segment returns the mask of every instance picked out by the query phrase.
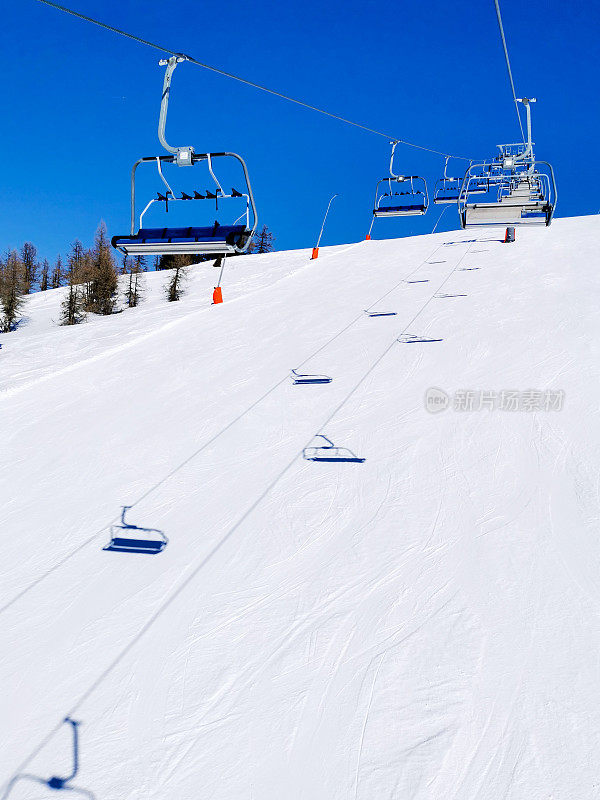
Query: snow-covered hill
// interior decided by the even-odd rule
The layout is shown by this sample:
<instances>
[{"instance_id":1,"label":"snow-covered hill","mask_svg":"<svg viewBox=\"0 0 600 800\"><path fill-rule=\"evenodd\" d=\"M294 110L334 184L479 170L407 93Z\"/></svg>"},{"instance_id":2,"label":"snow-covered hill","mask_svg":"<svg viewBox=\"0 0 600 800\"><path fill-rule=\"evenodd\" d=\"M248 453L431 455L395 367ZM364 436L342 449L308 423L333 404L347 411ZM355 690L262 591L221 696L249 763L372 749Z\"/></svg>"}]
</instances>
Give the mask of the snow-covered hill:
<instances>
[{"instance_id":1,"label":"snow-covered hill","mask_svg":"<svg viewBox=\"0 0 600 800\"><path fill-rule=\"evenodd\" d=\"M66 329L56 326L63 289L30 297L20 330L0 337L0 397L2 576L0 587L0 786L22 771L45 778L70 771L69 715L81 722L80 769L74 783L104 800L589 800L599 797L600 494L598 217L557 219L550 229L519 231L515 245L503 245L495 228L324 248L315 262L306 250L232 259L224 278L224 305L210 306L215 269L195 266L183 301L164 303L161 273L147 274L147 299L142 307ZM130 521L165 532L169 542L163 553L150 556L103 551L109 528L127 503ZM308 461L301 454L319 432L365 459L363 463ZM20 780L10 798L31 800L61 793ZM288 370L332 375L330 384L293 386ZM435 414L425 408L425 394L432 386L445 393L429 394L449 407ZM369 318L366 308L396 313Z\"/></svg>"}]
</instances>

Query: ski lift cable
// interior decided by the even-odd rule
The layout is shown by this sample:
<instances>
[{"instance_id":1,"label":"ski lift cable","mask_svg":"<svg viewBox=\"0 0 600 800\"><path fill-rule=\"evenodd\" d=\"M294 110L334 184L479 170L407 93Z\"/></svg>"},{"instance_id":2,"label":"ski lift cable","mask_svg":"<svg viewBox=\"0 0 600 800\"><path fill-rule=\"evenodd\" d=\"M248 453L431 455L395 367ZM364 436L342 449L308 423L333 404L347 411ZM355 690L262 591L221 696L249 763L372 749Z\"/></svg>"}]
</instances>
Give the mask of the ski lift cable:
<instances>
[{"instance_id":1,"label":"ski lift cable","mask_svg":"<svg viewBox=\"0 0 600 800\"><path fill-rule=\"evenodd\" d=\"M129 508L135 508L149 496L166 483L180 471L261 403L290 378L287 373L251 404L201 445L182 462L150 487L131 504ZM121 515L116 515L107 523L93 533L84 541L68 553L64 557L26 586L0 607L0 615L6 611L37 586L61 568L66 563L102 535L113 525L119 521ZM323 344L319 346L299 364L294 368L299 369L309 362L314 357L322 352L364 316L364 311L361 312ZM384 299L421 268L438 250L438 245L433 252L412 271L367 307L368 311Z\"/></svg>"},{"instance_id":2,"label":"ski lift cable","mask_svg":"<svg viewBox=\"0 0 600 800\"><path fill-rule=\"evenodd\" d=\"M200 61L189 55L183 54L145 39L49 0L35 0L41 3L67 14L100 27L154 49L172 55L177 55L194 64L210 71L295 104L329 117L372 134L385 138L390 141L437 155L446 156L466 161L475 160L464 156L450 154L398 138L381 131L351 120L329 111L262 85L245 78Z\"/></svg>"},{"instance_id":3,"label":"ski lift cable","mask_svg":"<svg viewBox=\"0 0 600 800\"><path fill-rule=\"evenodd\" d=\"M507 45L502 19L499 0L494 0L499 29L505 57L510 84L519 126L524 143L525 141L525 135L522 123L515 87Z\"/></svg>"},{"instance_id":4,"label":"ski lift cable","mask_svg":"<svg viewBox=\"0 0 600 800\"><path fill-rule=\"evenodd\" d=\"M289 471L313 440L313 435L304 447L295 453L293 457L228 530L225 534L184 580L177 586L101 673L76 701L72 707L46 735L16 769L14 775L23 772L34 758L41 752L62 727L65 717L74 717L86 701L131 651L163 614L178 598L193 581L206 565L214 557ZM352 388L322 423L319 430L323 430L335 417L360 388L398 342L398 338L403 335L423 312L456 271L471 249L473 243L469 241L469 247L440 284L407 324L403 328L400 334L396 333L393 339L371 365ZM5 790L0 800L5 800L7 794Z\"/></svg>"}]
</instances>

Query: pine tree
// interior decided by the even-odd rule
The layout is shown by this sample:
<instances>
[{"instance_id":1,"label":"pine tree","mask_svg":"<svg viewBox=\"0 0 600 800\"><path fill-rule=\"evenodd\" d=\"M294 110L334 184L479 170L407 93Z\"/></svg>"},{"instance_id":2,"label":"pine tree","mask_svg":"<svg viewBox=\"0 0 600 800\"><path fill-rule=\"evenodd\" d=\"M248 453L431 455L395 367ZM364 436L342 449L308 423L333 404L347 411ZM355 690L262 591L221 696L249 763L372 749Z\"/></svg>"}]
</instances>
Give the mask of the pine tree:
<instances>
[{"instance_id":1,"label":"pine tree","mask_svg":"<svg viewBox=\"0 0 600 800\"><path fill-rule=\"evenodd\" d=\"M40 291L46 291L49 286L49 279L50 265L47 259L44 260L41 273L40 282Z\"/></svg>"},{"instance_id":2,"label":"pine tree","mask_svg":"<svg viewBox=\"0 0 600 800\"><path fill-rule=\"evenodd\" d=\"M37 248L30 242L25 242L22 247L20 255L23 267L24 281L24 293L29 294L32 290L37 278L39 267L37 260Z\"/></svg>"},{"instance_id":3,"label":"pine tree","mask_svg":"<svg viewBox=\"0 0 600 800\"><path fill-rule=\"evenodd\" d=\"M68 291L63 300L61 306L61 325L73 325L82 322L85 317L84 308L83 288L78 281L81 276L77 274L77 268L79 264L77 257L73 258L73 252L69 258L69 264L67 272ZM75 244L81 244L76 242L73 247L75 251Z\"/></svg>"},{"instance_id":4,"label":"pine tree","mask_svg":"<svg viewBox=\"0 0 600 800\"><path fill-rule=\"evenodd\" d=\"M125 275L128 274L131 266L131 259L129 255L125 254L122 260L121 275Z\"/></svg>"},{"instance_id":5,"label":"pine tree","mask_svg":"<svg viewBox=\"0 0 600 800\"><path fill-rule=\"evenodd\" d=\"M59 253L56 260L55 265L52 270L51 277L51 289L59 288L62 284L64 278L63 271L63 265L61 257Z\"/></svg>"},{"instance_id":6,"label":"pine tree","mask_svg":"<svg viewBox=\"0 0 600 800\"><path fill-rule=\"evenodd\" d=\"M133 261L133 265L138 273L147 271L146 256L139 254L134 257Z\"/></svg>"},{"instance_id":7,"label":"pine tree","mask_svg":"<svg viewBox=\"0 0 600 800\"><path fill-rule=\"evenodd\" d=\"M165 286L166 295L168 302L179 301L184 291L183 284L187 275L188 269L187 265L174 266L172 275ZM184 256L178 256L178 258L182 258Z\"/></svg>"},{"instance_id":8,"label":"pine tree","mask_svg":"<svg viewBox=\"0 0 600 800\"><path fill-rule=\"evenodd\" d=\"M161 255L156 270L164 270L189 266L198 262L198 257L193 255L185 254L170 254L166 255Z\"/></svg>"},{"instance_id":9,"label":"pine tree","mask_svg":"<svg viewBox=\"0 0 600 800\"><path fill-rule=\"evenodd\" d=\"M26 287L24 268L17 252L13 250L8 252L4 260L0 262L0 331L6 333L15 330L20 311L24 301L23 295Z\"/></svg>"},{"instance_id":10,"label":"pine tree","mask_svg":"<svg viewBox=\"0 0 600 800\"><path fill-rule=\"evenodd\" d=\"M137 307L143 298L144 291L143 280L143 273L145 266L145 259L141 256L137 256L134 260L129 273L125 295L125 299L128 307Z\"/></svg>"},{"instance_id":11,"label":"pine tree","mask_svg":"<svg viewBox=\"0 0 600 800\"><path fill-rule=\"evenodd\" d=\"M69 282L80 283L84 281L84 263L85 251L80 240L76 239L71 246L71 251L67 260L67 277ZM57 265L60 259L60 255L57 260Z\"/></svg>"},{"instance_id":12,"label":"pine tree","mask_svg":"<svg viewBox=\"0 0 600 800\"><path fill-rule=\"evenodd\" d=\"M91 250L84 250L82 249L78 271L78 282L82 284L82 294L84 307L86 311L93 311L94 304L93 269L93 256Z\"/></svg>"},{"instance_id":13,"label":"pine tree","mask_svg":"<svg viewBox=\"0 0 600 800\"><path fill-rule=\"evenodd\" d=\"M94 245L90 253L89 266L90 270L86 296L86 310L99 314L108 315L114 312L118 287L118 276L109 241L106 227L103 220L98 227L95 237Z\"/></svg>"},{"instance_id":14,"label":"pine tree","mask_svg":"<svg viewBox=\"0 0 600 800\"><path fill-rule=\"evenodd\" d=\"M257 253L264 253L271 252L274 248L273 242L275 241L275 237L269 230L264 224L260 232L254 235L252 245L252 252Z\"/></svg>"}]
</instances>

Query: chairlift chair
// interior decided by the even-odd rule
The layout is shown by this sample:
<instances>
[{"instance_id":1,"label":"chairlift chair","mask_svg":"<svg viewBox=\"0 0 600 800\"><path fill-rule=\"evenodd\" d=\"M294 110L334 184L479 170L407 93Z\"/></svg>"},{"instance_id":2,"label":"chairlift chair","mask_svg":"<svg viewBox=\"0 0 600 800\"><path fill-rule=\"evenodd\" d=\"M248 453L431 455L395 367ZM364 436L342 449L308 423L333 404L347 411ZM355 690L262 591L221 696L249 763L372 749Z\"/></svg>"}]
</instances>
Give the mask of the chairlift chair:
<instances>
[{"instance_id":1,"label":"chairlift chair","mask_svg":"<svg viewBox=\"0 0 600 800\"><path fill-rule=\"evenodd\" d=\"M178 63L188 59L180 53L158 63L166 67L158 128L159 140L169 155L140 158L133 166L131 176L131 222L129 235L112 237L112 246L126 255L161 255L165 254L218 255L238 254L246 252L258 223L258 217L247 168L241 156L232 152L196 153L192 146L174 147L168 144L165 137L166 123L172 75ZM166 213L172 203L195 203L209 200L215 201L215 214L220 212L219 203L226 204L233 200L233 205L245 201L245 209L234 221L224 224L209 218L209 222L197 226L179 227L144 227L144 216L154 204L164 202ZM194 191L193 195L183 192L177 198L163 172L163 165L192 166L206 163L210 177L214 183L214 189L203 192ZM137 219L136 214L136 169L142 164L155 164L160 178L167 191L148 202ZM246 188L242 191L233 188L230 193L224 190L215 173L213 163L215 159L235 160L241 165Z\"/></svg>"},{"instance_id":2,"label":"chairlift chair","mask_svg":"<svg viewBox=\"0 0 600 800\"><path fill-rule=\"evenodd\" d=\"M458 200L462 183L462 179L451 177L447 175L447 169L450 156L446 156L443 176L435 182L433 200L434 204L449 204L456 203Z\"/></svg>"},{"instance_id":3,"label":"chairlift chair","mask_svg":"<svg viewBox=\"0 0 600 800\"><path fill-rule=\"evenodd\" d=\"M357 456L348 448L335 446L332 441L322 434L318 434L315 438L322 439L325 443L320 445L307 447L303 449L303 459L316 462L342 462L363 463L365 459Z\"/></svg>"},{"instance_id":4,"label":"chairlift chair","mask_svg":"<svg viewBox=\"0 0 600 800\"><path fill-rule=\"evenodd\" d=\"M462 229L481 226L551 225L557 199L557 191L553 168L548 162L535 160L531 131L531 103L536 100L524 98L518 101L525 105L527 114L527 142L517 144L499 145L500 153L493 161L470 165L465 175L458 200L459 217ZM483 185L487 186L486 198L481 202L471 202L470 197Z\"/></svg>"},{"instance_id":5,"label":"chairlift chair","mask_svg":"<svg viewBox=\"0 0 600 800\"><path fill-rule=\"evenodd\" d=\"M125 519L126 512L132 507L123 505L120 524L111 526L110 541L103 549L107 551L147 554L156 554L162 552L168 543L168 539L163 532L157 529L144 528L127 523Z\"/></svg>"},{"instance_id":6,"label":"chairlift chair","mask_svg":"<svg viewBox=\"0 0 600 800\"><path fill-rule=\"evenodd\" d=\"M373 214L374 218L389 217L397 217L421 215L426 213L429 203L427 184L424 178L418 175L408 176L394 174L393 166L394 154L398 141L391 142L392 146L389 169L390 175L377 182ZM381 191L382 184L387 191Z\"/></svg>"},{"instance_id":7,"label":"chairlift chair","mask_svg":"<svg viewBox=\"0 0 600 800\"><path fill-rule=\"evenodd\" d=\"M469 200L471 193L469 189L471 176L466 177L458 203L461 227L466 228L482 226L505 226L541 224L549 227L553 217L556 201L556 186L552 166L547 162L536 161L536 170L532 178L525 181L520 180L516 183L505 177L490 180L487 200L474 202ZM545 165L547 172L537 171L538 165ZM475 165L476 169L482 165Z\"/></svg>"}]
</instances>

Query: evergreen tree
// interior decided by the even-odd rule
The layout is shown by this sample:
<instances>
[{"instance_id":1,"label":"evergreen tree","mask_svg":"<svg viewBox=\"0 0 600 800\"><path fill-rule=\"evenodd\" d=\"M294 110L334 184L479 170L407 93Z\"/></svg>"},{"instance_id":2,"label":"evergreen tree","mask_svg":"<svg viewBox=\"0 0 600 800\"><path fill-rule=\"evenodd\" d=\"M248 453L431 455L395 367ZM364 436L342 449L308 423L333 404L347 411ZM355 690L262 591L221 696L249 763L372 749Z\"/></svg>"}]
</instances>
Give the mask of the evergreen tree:
<instances>
[{"instance_id":1,"label":"evergreen tree","mask_svg":"<svg viewBox=\"0 0 600 800\"><path fill-rule=\"evenodd\" d=\"M143 273L145 266L143 256L137 256L133 261L130 270L127 283L127 287L125 293L125 299L128 307L136 307L142 301L144 291L143 280Z\"/></svg>"},{"instance_id":2,"label":"evergreen tree","mask_svg":"<svg viewBox=\"0 0 600 800\"><path fill-rule=\"evenodd\" d=\"M177 268L186 267L198 262L199 260L198 256L187 254L174 254L164 255L164 254L160 256L158 265L155 269L159 270L163 270Z\"/></svg>"},{"instance_id":3,"label":"evergreen tree","mask_svg":"<svg viewBox=\"0 0 600 800\"><path fill-rule=\"evenodd\" d=\"M4 260L0 262L0 332L7 333L15 329L21 308L24 301L23 295L25 292L26 284L23 264L17 252L13 250L8 252Z\"/></svg>"},{"instance_id":4,"label":"evergreen tree","mask_svg":"<svg viewBox=\"0 0 600 800\"><path fill-rule=\"evenodd\" d=\"M165 286L165 290L168 302L179 301L184 291L183 284L187 276L188 266L183 264L174 267L172 275ZM176 256L176 258L184 258L184 256Z\"/></svg>"},{"instance_id":5,"label":"evergreen tree","mask_svg":"<svg viewBox=\"0 0 600 800\"><path fill-rule=\"evenodd\" d=\"M20 255L23 268L24 284L24 294L30 294L37 279L39 269L39 265L37 261L37 248L30 242L25 242L22 247Z\"/></svg>"},{"instance_id":6,"label":"evergreen tree","mask_svg":"<svg viewBox=\"0 0 600 800\"><path fill-rule=\"evenodd\" d=\"M147 271L146 256L139 254L134 257L133 261L133 265L138 273Z\"/></svg>"},{"instance_id":7,"label":"evergreen tree","mask_svg":"<svg viewBox=\"0 0 600 800\"><path fill-rule=\"evenodd\" d=\"M125 275L128 274L131 266L131 259L129 255L125 254L122 260L121 275Z\"/></svg>"},{"instance_id":8,"label":"evergreen tree","mask_svg":"<svg viewBox=\"0 0 600 800\"><path fill-rule=\"evenodd\" d=\"M49 279L50 265L47 259L44 260L41 273L40 282L40 291L46 291L49 286Z\"/></svg>"},{"instance_id":9,"label":"evergreen tree","mask_svg":"<svg viewBox=\"0 0 600 800\"><path fill-rule=\"evenodd\" d=\"M77 273L77 269L80 265L77 257L73 258L73 250L69 259L67 273L68 291L63 300L61 306L61 325L73 325L82 322L85 317L84 310L84 305L83 288L79 282L80 274ZM73 247L75 250L75 244L81 244L76 242Z\"/></svg>"},{"instance_id":10,"label":"evergreen tree","mask_svg":"<svg viewBox=\"0 0 600 800\"><path fill-rule=\"evenodd\" d=\"M67 260L67 278L70 285L71 282L78 283L82 283L84 279L84 265L85 251L80 240L76 239L71 246L71 251ZM60 260L60 255L56 263Z\"/></svg>"},{"instance_id":11,"label":"evergreen tree","mask_svg":"<svg viewBox=\"0 0 600 800\"><path fill-rule=\"evenodd\" d=\"M82 294L85 311L93 311L94 301L93 291L94 289L92 281L93 277L93 256L91 251L82 249L78 271L78 282L82 284Z\"/></svg>"},{"instance_id":12,"label":"evergreen tree","mask_svg":"<svg viewBox=\"0 0 600 800\"><path fill-rule=\"evenodd\" d=\"M255 234L252 243L252 252L259 253L264 253L271 252L274 248L273 242L275 241L275 237L269 230L266 225L263 225L261 231Z\"/></svg>"},{"instance_id":13,"label":"evergreen tree","mask_svg":"<svg viewBox=\"0 0 600 800\"><path fill-rule=\"evenodd\" d=\"M64 278L62 258L59 253L56 260L55 265L52 270L50 284L53 289L61 287Z\"/></svg>"},{"instance_id":14,"label":"evergreen tree","mask_svg":"<svg viewBox=\"0 0 600 800\"><path fill-rule=\"evenodd\" d=\"M90 257L88 261L89 269L89 277L87 281L86 302L86 310L103 315L108 315L114 312L118 287L118 277L105 224L101 222L96 232L94 245L90 253Z\"/></svg>"}]
</instances>

